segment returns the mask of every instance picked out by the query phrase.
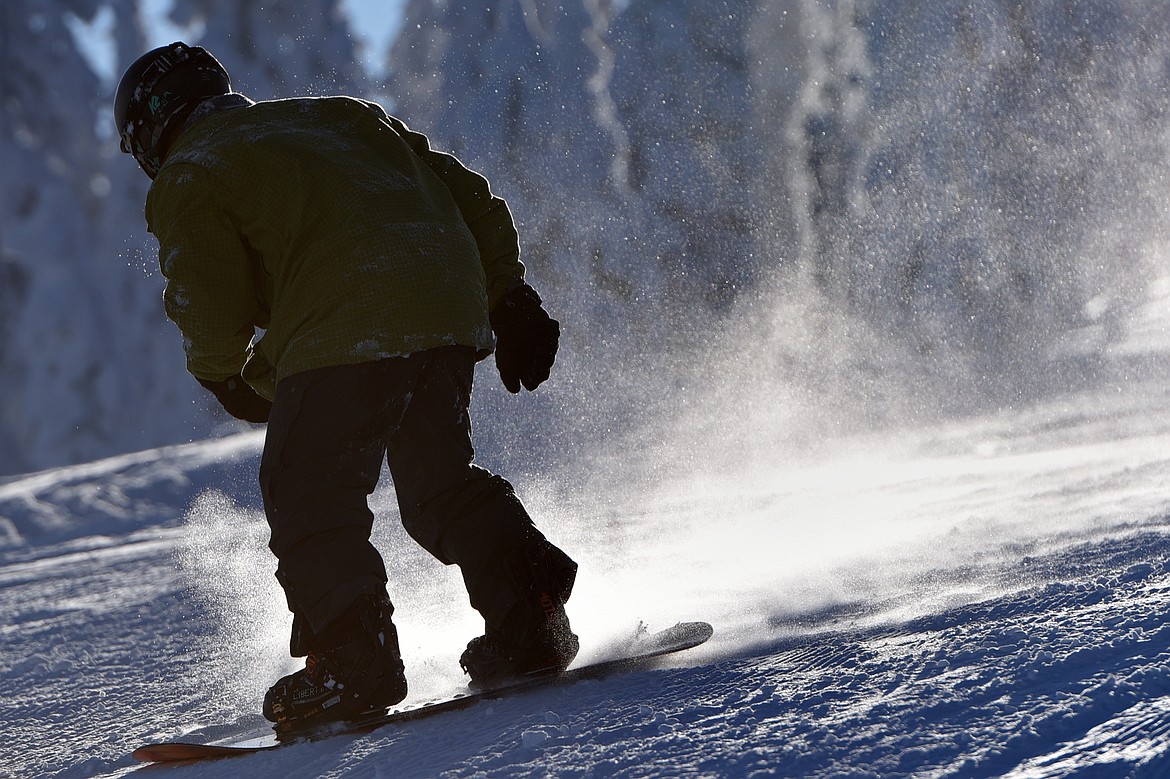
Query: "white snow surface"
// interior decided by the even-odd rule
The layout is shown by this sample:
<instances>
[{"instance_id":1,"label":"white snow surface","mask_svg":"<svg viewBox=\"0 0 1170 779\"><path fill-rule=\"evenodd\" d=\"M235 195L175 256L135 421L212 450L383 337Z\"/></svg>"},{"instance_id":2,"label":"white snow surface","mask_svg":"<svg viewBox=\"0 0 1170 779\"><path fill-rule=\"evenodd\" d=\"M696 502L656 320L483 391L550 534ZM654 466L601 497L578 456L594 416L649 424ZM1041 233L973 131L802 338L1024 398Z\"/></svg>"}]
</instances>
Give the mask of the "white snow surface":
<instances>
[{"instance_id":1,"label":"white snow surface","mask_svg":"<svg viewBox=\"0 0 1170 779\"><path fill-rule=\"evenodd\" d=\"M536 691L357 737L336 737L231 760L172 767L174 777L688 776L1145 777L1170 772L1170 632L1164 616L1170 601L1170 421L1165 361L1165 300L1153 299L1131 342L1108 355L1116 379L1020 407L931 425L776 447L768 457L719 457L665 474L651 450L625 452L626 478L614 479L604 456L579 462L610 484L606 493L561 473L526 479L518 487L542 526L582 563L570 610L587 661L641 622L659 628L680 620L707 619L716 627L712 641L650 670ZM0 679L8 693L0 699L0 776L124 776L141 770L129 755L137 744L171 738L218 738L264 725L256 712L265 686L295 666L285 653L288 620L275 582L253 479L263 434L255 432L16 477L0 484ZM388 484L376 494L378 544L386 555L414 703L461 690L457 653L479 628L454 572L429 559L404 537Z\"/></svg>"},{"instance_id":2,"label":"white snow surface","mask_svg":"<svg viewBox=\"0 0 1170 779\"><path fill-rule=\"evenodd\" d=\"M409 3L382 82L361 77L357 47L334 0L314 0L298 15L253 2L228 15L212 0L149 4L175 32L222 54L242 90L259 98L352 91L384 99L440 145L486 171L516 211L532 276L566 331L553 379L534 396L506 397L488 363L477 378L475 414L481 460L513 479L540 526L582 564L569 610L587 661L636 628L705 618L717 629L713 641L650 670L516 696L357 738L333 738L230 761L167 769L181 777L681 776L1148 777L1170 775L1170 636L1163 618L1170 595L1170 283L1167 271L1167 17L1160 4L1128 0L969 3L959 0L774 4L758 0L598 2ZM89 72L74 39L79 26L106 27L119 63L139 55L149 38L139 0L9 0L0 12L9 78L0 136L0 578L0 777L119 776L138 772L129 752L149 740L223 737L264 726L257 712L266 686L295 667L255 481L262 435L227 424L183 370L177 336L161 317L152 241L141 231L144 182L109 137L109 74ZM431 560L404 536L388 479L374 498L414 703L462 690L458 653L481 629L456 572Z\"/></svg>"}]
</instances>

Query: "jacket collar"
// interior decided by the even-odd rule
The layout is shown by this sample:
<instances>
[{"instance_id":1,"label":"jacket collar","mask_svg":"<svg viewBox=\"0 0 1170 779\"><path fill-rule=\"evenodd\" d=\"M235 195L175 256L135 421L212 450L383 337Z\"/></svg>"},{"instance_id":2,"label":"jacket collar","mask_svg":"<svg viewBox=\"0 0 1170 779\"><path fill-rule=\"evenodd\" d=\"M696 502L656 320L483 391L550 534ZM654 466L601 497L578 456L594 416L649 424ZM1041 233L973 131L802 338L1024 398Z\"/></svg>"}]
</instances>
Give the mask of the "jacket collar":
<instances>
[{"instance_id":1,"label":"jacket collar","mask_svg":"<svg viewBox=\"0 0 1170 779\"><path fill-rule=\"evenodd\" d=\"M241 107L251 106L256 102L241 93L232 93L215 96L201 102L192 112L183 125L183 132L189 129L200 120L214 113Z\"/></svg>"}]
</instances>

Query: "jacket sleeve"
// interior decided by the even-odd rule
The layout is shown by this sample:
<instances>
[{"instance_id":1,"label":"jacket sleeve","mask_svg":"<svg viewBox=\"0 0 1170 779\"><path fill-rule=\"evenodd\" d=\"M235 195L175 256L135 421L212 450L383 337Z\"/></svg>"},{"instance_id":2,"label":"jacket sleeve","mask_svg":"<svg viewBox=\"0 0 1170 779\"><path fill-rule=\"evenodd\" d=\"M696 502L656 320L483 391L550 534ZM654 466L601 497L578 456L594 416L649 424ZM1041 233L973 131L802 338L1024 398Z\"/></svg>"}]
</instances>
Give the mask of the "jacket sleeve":
<instances>
[{"instance_id":1,"label":"jacket sleeve","mask_svg":"<svg viewBox=\"0 0 1170 779\"><path fill-rule=\"evenodd\" d=\"M213 175L199 166L176 164L162 171L152 186L146 208L148 228L158 239L161 270L167 281L164 293L165 312L182 333L188 371L201 380L221 381L240 374L260 316L252 267L254 261L217 196Z\"/></svg>"},{"instance_id":2,"label":"jacket sleeve","mask_svg":"<svg viewBox=\"0 0 1170 779\"><path fill-rule=\"evenodd\" d=\"M371 107L402 137L414 152L443 182L451 193L464 219L476 240L487 281L489 310L493 309L509 290L523 280L526 269L521 261L518 234L506 201L491 192L489 183L485 177L467 168L454 156L431 149L425 135L411 130L400 120L385 113L378 105L370 103Z\"/></svg>"}]
</instances>

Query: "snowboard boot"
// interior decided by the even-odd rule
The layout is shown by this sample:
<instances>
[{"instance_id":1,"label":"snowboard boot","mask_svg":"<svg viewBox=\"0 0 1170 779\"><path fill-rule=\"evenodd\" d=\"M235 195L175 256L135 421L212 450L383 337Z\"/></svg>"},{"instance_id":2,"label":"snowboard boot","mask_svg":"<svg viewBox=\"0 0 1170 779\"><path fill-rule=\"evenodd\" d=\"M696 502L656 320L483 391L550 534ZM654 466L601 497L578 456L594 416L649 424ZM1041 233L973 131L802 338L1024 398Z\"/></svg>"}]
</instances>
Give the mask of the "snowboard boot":
<instances>
[{"instance_id":1,"label":"snowboard boot","mask_svg":"<svg viewBox=\"0 0 1170 779\"><path fill-rule=\"evenodd\" d=\"M540 550L535 561L530 563L533 582L527 597L513 607L499 625L488 624L484 635L473 639L461 656L460 664L470 678L470 687L477 689L491 688L526 677L558 673L566 669L579 651L578 637L572 632L564 606L571 593L576 573L576 565L558 549L549 544Z\"/></svg>"},{"instance_id":2,"label":"snowboard boot","mask_svg":"<svg viewBox=\"0 0 1170 779\"><path fill-rule=\"evenodd\" d=\"M270 688L264 699L263 713L279 733L310 727L319 723L358 718L370 712L384 710L406 698L407 686L396 630L391 620L393 607L388 597L384 594L362 596L341 616L315 638L304 668L282 678Z\"/></svg>"}]
</instances>

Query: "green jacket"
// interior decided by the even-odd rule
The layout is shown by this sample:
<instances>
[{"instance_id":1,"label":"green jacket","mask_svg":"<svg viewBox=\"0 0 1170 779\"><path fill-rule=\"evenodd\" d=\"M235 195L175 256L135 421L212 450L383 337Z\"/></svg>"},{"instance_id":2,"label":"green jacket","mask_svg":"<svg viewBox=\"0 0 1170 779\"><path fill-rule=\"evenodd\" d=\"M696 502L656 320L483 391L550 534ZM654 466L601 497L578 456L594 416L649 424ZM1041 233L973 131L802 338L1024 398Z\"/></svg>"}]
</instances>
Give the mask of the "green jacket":
<instances>
[{"instance_id":1,"label":"green jacket","mask_svg":"<svg viewBox=\"0 0 1170 779\"><path fill-rule=\"evenodd\" d=\"M188 370L199 378L218 381L240 374L263 396L273 398L277 381L296 373L325 366L371 361L453 344L475 347L481 359L494 348L487 312L524 273L515 226L505 202L491 194L487 181L451 156L431 150L427 140L373 103L345 97L273 100L215 112L190 124L174 143L150 190L146 204L147 227L159 240L166 313L182 331Z\"/></svg>"}]
</instances>

